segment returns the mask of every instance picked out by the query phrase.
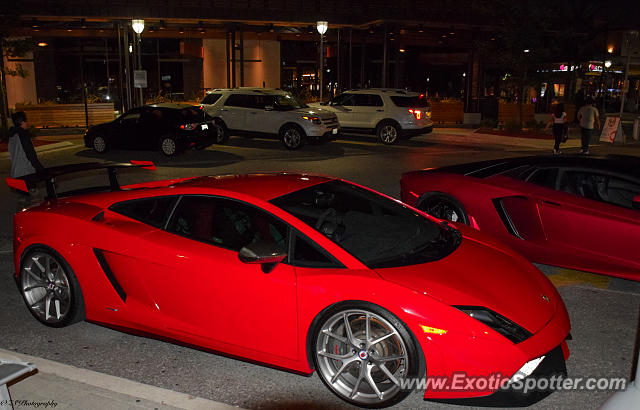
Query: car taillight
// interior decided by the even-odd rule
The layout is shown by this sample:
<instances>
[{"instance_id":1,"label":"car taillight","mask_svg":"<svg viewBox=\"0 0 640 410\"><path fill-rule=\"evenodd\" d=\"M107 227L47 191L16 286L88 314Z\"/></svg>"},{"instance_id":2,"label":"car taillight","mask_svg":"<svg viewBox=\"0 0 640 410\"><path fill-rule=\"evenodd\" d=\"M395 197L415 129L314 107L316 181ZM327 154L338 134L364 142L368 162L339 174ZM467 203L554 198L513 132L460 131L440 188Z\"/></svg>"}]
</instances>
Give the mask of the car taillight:
<instances>
[{"instance_id":1,"label":"car taillight","mask_svg":"<svg viewBox=\"0 0 640 410\"><path fill-rule=\"evenodd\" d=\"M310 116L304 115L306 116L302 116L302 119L304 119L311 122L315 124L321 124L319 117L314 116Z\"/></svg>"},{"instance_id":2,"label":"car taillight","mask_svg":"<svg viewBox=\"0 0 640 410\"><path fill-rule=\"evenodd\" d=\"M198 123L193 123L189 124L186 124L180 125L180 128L184 130L193 130L198 127Z\"/></svg>"},{"instance_id":3,"label":"car taillight","mask_svg":"<svg viewBox=\"0 0 640 410\"><path fill-rule=\"evenodd\" d=\"M413 109L409 109L408 112L413 115L415 116L416 120L420 120L422 116L422 112L421 110Z\"/></svg>"}]
</instances>

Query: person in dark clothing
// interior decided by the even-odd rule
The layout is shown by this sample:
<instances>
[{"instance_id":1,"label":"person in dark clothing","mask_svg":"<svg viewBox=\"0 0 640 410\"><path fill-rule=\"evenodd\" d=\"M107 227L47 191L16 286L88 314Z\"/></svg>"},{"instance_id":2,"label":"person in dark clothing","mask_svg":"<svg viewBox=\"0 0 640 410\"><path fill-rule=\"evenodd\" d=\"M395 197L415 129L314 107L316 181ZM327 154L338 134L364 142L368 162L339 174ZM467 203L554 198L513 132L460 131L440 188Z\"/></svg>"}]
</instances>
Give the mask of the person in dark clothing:
<instances>
[{"instance_id":1,"label":"person in dark clothing","mask_svg":"<svg viewBox=\"0 0 640 410\"><path fill-rule=\"evenodd\" d=\"M12 114L12 118L14 125L10 130L9 134L8 149L11 161L11 177L15 178L34 173L44 168L38 159L32 141L32 137L28 129L26 114L22 111ZM28 194L22 192L18 192L17 210L30 206L32 203L32 197L38 194L36 187L30 189Z\"/></svg>"},{"instance_id":2,"label":"person in dark clothing","mask_svg":"<svg viewBox=\"0 0 640 410\"><path fill-rule=\"evenodd\" d=\"M28 129L26 114L22 111L12 114L12 118L14 125L9 132L9 136L8 149L11 161L11 177L15 178L34 173L44 168L38 159L32 141L32 137Z\"/></svg>"},{"instance_id":3,"label":"person in dark clothing","mask_svg":"<svg viewBox=\"0 0 640 410\"><path fill-rule=\"evenodd\" d=\"M564 105L559 103L560 104L556 104L555 108L551 116L547 129L551 125L555 141L553 153L556 155L561 154L559 147L561 142L564 142L565 133L567 130L567 115L564 109Z\"/></svg>"}]
</instances>

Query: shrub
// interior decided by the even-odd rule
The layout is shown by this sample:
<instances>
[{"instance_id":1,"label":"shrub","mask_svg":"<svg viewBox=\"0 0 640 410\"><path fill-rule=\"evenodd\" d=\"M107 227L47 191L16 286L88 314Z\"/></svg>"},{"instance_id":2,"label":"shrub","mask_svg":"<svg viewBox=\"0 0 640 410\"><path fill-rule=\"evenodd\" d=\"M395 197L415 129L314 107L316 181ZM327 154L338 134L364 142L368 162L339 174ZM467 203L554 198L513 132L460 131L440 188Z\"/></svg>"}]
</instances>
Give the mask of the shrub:
<instances>
[{"instance_id":1,"label":"shrub","mask_svg":"<svg viewBox=\"0 0 640 410\"><path fill-rule=\"evenodd\" d=\"M521 128L521 123L518 121L509 121L505 123L505 127L504 127L507 132L516 132L521 131L522 127Z\"/></svg>"}]
</instances>

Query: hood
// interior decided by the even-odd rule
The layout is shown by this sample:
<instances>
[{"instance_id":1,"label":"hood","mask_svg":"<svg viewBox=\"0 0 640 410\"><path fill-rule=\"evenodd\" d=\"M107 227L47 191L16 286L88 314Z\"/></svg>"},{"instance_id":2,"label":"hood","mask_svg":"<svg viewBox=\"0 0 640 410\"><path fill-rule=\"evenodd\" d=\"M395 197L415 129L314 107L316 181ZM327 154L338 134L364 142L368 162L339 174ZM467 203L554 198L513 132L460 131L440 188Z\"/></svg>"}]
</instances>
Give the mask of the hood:
<instances>
[{"instance_id":1,"label":"hood","mask_svg":"<svg viewBox=\"0 0 640 410\"><path fill-rule=\"evenodd\" d=\"M459 247L450 255L440 260L419 265L379 269L375 269L384 279L428 295L448 305L480 306L488 308L509 319L533 333L541 329L553 316L559 303L563 303L554 287L542 273L522 257L498 242L468 228L462 229L463 239Z\"/></svg>"},{"instance_id":2,"label":"hood","mask_svg":"<svg viewBox=\"0 0 640 410\"><path fill-rule=\"evenodd\" d=\"M321 118L329 118L336 117L335 113L329 111L318 106L313 106L309 105L309 107L296 109L293 111L303 115L307 114L317 116Z\"/></svg>"}]
</instances>

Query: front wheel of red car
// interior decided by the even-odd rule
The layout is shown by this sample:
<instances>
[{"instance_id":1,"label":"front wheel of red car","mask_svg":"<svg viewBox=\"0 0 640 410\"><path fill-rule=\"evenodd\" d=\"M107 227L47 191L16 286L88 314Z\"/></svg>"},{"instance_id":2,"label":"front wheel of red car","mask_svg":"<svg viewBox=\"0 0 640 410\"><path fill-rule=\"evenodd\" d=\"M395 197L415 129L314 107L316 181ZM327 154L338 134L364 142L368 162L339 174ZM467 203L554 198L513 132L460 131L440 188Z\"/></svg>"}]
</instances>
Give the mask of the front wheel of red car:
<instances>
[{"instance_id":1,"label":"front wheel of red car","mask_svg":"<svg viewBox=\"0 0 640 410\"><path fill-rule=\"evenodd\" d=\"M80 287L70 267L66 262L57 252L44 248L38 248L29 252L22 260L19 285L24 300L31 314L43 324L53 327L63 327L84 319L84 304Z\"/></svg>"},{"instance_id":2,"label":"front wheel of red car","mask_svg":"<svg viewBox=\"0 0 640 410\"><path fill-rule=\"evenodd\" d=\"M430 215L440 219L466 224L469 225L469 218L462 204L455 198L442 193L432 192L423 195L418 205L419 209Z\"/></svg>"},{"instance_id":3,"label":"front wheel of red car","mask_svg":"<svg viewBox=\"0 0 640 410\"><path fill-rule=\"evenodd\" d=\"M419 377L422 369L421 359L415 339L405 325L394 315L378 306L364 302L339 305L328 310L317 323L313 337L313 356L316 370L325 385L339 397L345 401L357 406L371 408L378 408L390 406L403 400L412 390L402 388L402 379Z\"/></svg>"}]
</instances>

